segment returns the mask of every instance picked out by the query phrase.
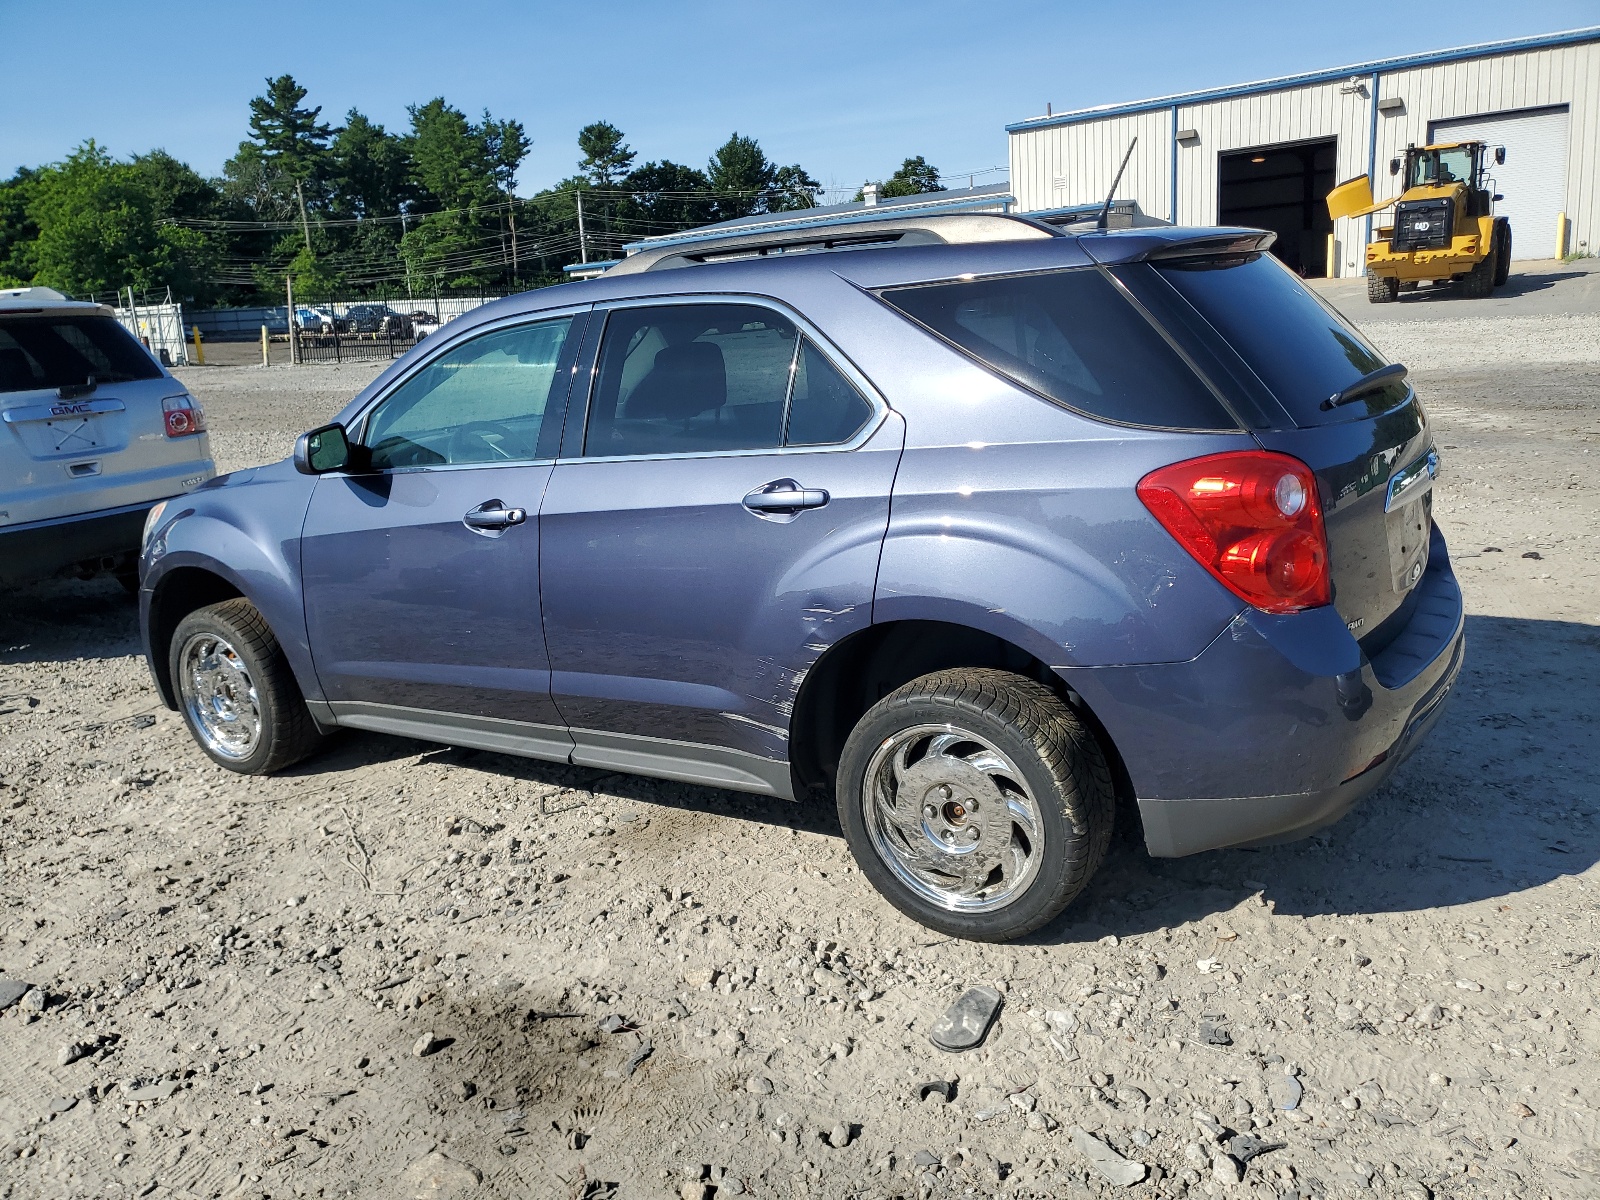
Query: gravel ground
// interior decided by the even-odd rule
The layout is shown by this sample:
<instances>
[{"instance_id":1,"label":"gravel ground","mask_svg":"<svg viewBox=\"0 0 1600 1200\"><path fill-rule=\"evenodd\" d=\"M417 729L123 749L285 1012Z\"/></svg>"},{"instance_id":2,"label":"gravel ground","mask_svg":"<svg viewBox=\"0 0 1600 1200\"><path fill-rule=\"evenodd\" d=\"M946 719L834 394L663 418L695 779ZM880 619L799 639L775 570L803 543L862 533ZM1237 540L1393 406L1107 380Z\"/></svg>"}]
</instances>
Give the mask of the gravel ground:
<instances>
[{"instance_id":1,"label":"gravel ground","mask_svg":"<svg viewBox=\"0 0 1600 1200\"><path fill-rule=\"evenodd\" d=\"M210 766L153 694L138 652L134 609L112 582L54 584L7 597L0 618L0 977L31 986L0 990L0 1196L372 1197L1091 1196L1122 1191L1137 1196L1589 1197L1600 1193L1600 1033L1595 980L1600 797L1594 781L1600 642L1599 338L1593 317L1449 318L1375 328L1380 343L1413 365L1445 455L1437 508L1469 600L1469 663L1445 721L1389 785L1331 831L1291 846L1156 862L1126 839L1067 917L1022 945L993 948L944 940L898 916L855 872L831 814L751 797L369 735L348 736L285 776L244 780ZM294 434L337 411L371 368L215 368L187 375L207 406L224 470L286 453ZM1004 994L1002 1015L981 1050L950 1056L928 1044L929 1026L966 987L982 982ZM918 1094L932 1080L954 1083L951 1102Z\"/></svg>"}]
</instances>

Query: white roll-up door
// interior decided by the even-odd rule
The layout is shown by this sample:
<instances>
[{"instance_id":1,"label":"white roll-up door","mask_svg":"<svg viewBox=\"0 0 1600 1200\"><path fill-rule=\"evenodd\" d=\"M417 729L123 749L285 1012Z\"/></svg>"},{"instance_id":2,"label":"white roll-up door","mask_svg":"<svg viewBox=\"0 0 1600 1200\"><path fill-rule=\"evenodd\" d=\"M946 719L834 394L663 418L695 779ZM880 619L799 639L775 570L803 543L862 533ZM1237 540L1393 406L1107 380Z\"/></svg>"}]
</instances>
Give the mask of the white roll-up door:
<instances>
[{"instance_id":1,"label":"white roll-up door","mask_svg":"<svg viewBox=\"0 0 1600 1200\"><path fill-rule=\"evenodd\" d=\"M1506 163L1495 166L1489 158L1490 176L1503 199L1496 204L1496 214L1508 218L1512 227L1513 259L1546 259L1556 257L1557 216L1564 210L1569 118L1566 107L1552 108L1430 122L1430 143L1479 140L1506 148Z\"/></svg>"}]
</instances>

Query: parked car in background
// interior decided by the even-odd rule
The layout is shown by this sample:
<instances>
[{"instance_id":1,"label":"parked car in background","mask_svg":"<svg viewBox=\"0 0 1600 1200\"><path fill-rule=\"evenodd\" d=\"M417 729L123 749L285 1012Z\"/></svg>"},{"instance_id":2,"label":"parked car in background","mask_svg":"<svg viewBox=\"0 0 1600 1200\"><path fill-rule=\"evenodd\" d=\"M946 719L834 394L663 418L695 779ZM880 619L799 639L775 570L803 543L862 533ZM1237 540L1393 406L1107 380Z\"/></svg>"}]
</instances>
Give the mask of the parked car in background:
<instances>
[{"instance_id":1,"label":"parked car in background","mask_svg":"<svg viewBox=\"0 0 1600 1200\"><path fill-rule=\"evenodd\" d=\"M408 315L412 322L416 337L420 339L437 330L442 325L436 313L426 310L416 310Z\"/></svg>"},{"instance_id":2,"label":"parked car in background","mask_svg":"<svg viewBox=\"0 0 1600 1200\"><path fill-rule=\"evenodd\" d=\"M137 585L137 555L145 518L155 503L191 491L215 475L201 404L115 320L107 306L72 301L48 287L0 289L0 585L13 585L65 573L86 577L107 570L132 589Z\"/></svg>"},{"instance_id":3,"label":"parked car in background","mask_svg":"<svg viewBox=\"0 0 1600 1200\"><path fill-rule=\"evenodd\" d=\"M1079 895L1104 858L1117 820L1137 820L1154 856L1302 837L1333 822L1384 781L1437 722L1463 662L1463 602L1432 509L1435 439L1406 374L1269 255L1270 232L1166 227L1071 234L1027 218L971 213L709 238L637 253L600 278L511 297L469 312L395 362L330 424L303 435L291 460L232 476L153 518L145 546L140 619L156 684L213 761L242 774L282 770L343 726L834 805L857 864L888 900L927 926L970 939L1006 940L1039 928Z\"/></svg>"},{"instance_id":4,"label":"parked car in background","mask_svg":"<svg viewBox=\"0 0 1600 1200\"><path fill-rule=\"evenodd\" d=\"M383 304L362 304L350 306L344 318L346 328L351 332L359 334L371 334L406 339L413 337L413 323L411 318Z\"/></svg>"},{"instance_id":5,"label":"parked car in background","mask_svg":"<svg viewBox=\"0 0 1600 1200\"><path fill-rule=\"evenodd\" d=\"M335 332L344 332L347 324L342 320L336 318L332 309L324 307L296 307L296 324L303 333L318 334L331 334Z\"/></svg>"}]
</instances>

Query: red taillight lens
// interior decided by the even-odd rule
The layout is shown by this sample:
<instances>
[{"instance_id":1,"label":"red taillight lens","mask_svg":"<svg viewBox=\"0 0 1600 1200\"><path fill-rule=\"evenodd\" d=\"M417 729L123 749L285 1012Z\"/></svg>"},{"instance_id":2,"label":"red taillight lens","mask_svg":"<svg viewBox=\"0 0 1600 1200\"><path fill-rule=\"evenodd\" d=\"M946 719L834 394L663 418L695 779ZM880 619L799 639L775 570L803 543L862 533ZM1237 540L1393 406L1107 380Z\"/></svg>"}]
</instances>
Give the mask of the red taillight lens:
<instances>
[{"instance_id":1,"label":"red taillight lens","mask_svg":"<svg viewBox=\"0 0 1600 1200\"><path fill-rule=\"evenodd\" d=\"M166 437L176 438L199 433L207 430L203 409L188 394L164 398L162 402Z\"/></svg>"},{"instance_id":2,"label":"red taillight lens","mask_svg":"<svg viewBox=\"0 0 1600 1200\"><path fill-rule=\"evenodd\" d=\"M1331 603L1327 543L1314 475L1304 463L1287 455L1259 450L1207 456L1163 467L1145 476L1136 487L1139 498L1174 538L1229 590L1258 609L1284 614Z\"/></svg>"}]
</instances>

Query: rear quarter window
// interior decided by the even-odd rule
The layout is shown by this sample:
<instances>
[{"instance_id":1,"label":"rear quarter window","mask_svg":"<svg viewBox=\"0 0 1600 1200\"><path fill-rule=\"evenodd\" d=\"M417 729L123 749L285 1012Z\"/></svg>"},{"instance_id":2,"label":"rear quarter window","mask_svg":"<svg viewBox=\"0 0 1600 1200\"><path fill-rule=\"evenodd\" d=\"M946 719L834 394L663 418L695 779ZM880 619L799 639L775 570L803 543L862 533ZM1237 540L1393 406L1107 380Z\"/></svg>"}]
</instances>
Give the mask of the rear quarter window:
<instances>
[{"instance_id":1,"label":"rear quarter window","mask_svg":"<svg viewBox=\"0 0 1600 1200\"><path fill-rule=\"evenodd\" d=\"M1122 424L1190 430L1232 430L1239 425L1170 345L1099 270L1085 269L884 289L879 294L883 300L998 373L1048 399L1073 410Z\"/></svg>"},{"instance_id":2,"label":"rear quarter window","mask_svg":"<svg viewBox=\"0 0 1600 1200\"><path fill-rule=\"evenodd\" d=\"M1273 394L1297 425L1304 427L1343 421L1387 411L1406 400L1410 389L1401 381L1333 410L1322 410L1322 402L1389 361L1350 324L1269 254L1261 253L1217 259L1177 260L1157 264L1159 272L1220 334Z\"/></svg>"}]
</instances>

